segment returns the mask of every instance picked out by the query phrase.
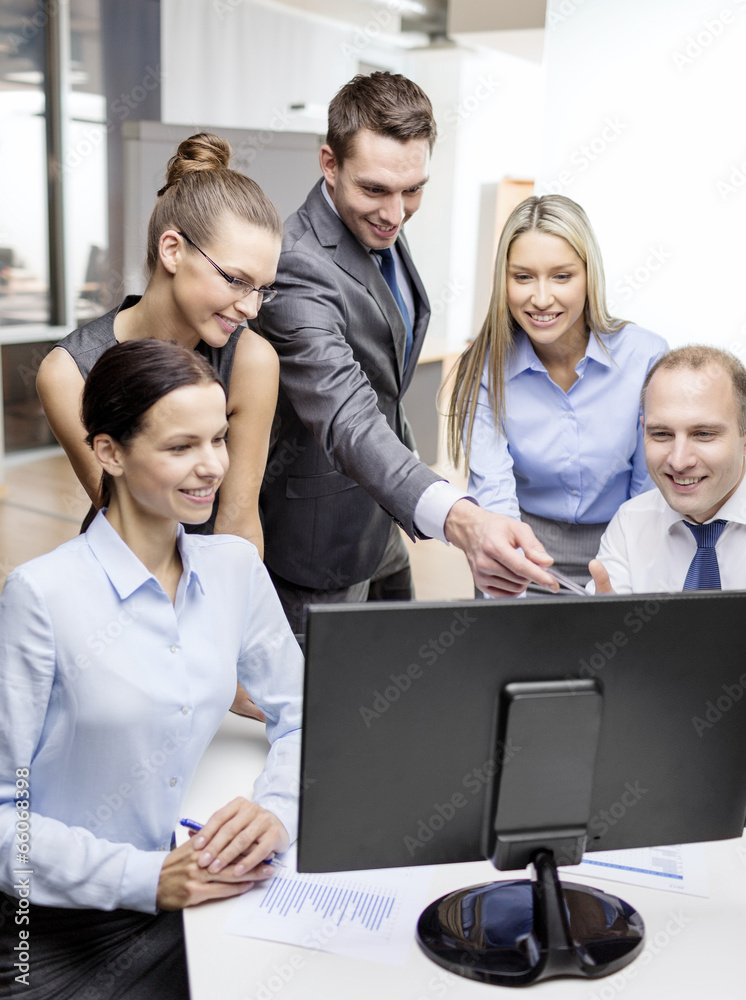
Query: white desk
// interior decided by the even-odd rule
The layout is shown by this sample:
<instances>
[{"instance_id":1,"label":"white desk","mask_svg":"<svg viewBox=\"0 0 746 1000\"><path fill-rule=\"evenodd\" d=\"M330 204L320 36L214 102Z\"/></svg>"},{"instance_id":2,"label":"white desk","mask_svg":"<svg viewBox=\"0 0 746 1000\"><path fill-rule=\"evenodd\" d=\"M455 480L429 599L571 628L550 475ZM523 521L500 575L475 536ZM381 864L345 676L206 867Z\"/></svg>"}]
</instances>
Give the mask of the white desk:
<instances>
[{"instance_id":1,"label":"white desk","mask_svg":"<svg viewBox=\"0 0 746 1000\"><path fill-rule=\"evenodd\" d=\"M713 1000L743 1000L746 992L746 840L714 843L707 846L711 898L705 899L576 876L578 882L591 881L628 900L639 910L646 924L646 951L622 973L599 980L563 979L537 984L527 993L473 982L443 971L422 954L413 937L408 962L405 967L387 966L294 946L223 934L222 927L235 900L215 902L184 911L192 1000L389 1000L485 1000L497 996L530 996L540 1000ZM239 793L248 792L263 763L266 746L262 725L229 715L206 754L187 797L186 815L200 820ZM455 888L492 880L498 875L488 862L435 867L432 883L432 899Z\"/></svg>"}]
</instances>

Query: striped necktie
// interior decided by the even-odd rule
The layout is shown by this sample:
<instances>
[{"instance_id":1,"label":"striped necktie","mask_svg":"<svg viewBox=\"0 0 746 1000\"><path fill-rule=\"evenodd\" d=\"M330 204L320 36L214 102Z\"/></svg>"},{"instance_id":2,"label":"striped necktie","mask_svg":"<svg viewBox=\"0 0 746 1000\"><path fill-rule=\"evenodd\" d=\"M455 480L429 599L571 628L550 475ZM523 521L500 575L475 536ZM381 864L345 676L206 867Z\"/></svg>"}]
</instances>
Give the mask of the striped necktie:
<instances>
[{"instance_id":1,"label":"striped necktie","mask_svg":"<svg viewBox=\"0 0 746 1000\"><path fill-rule=\"evenodd\" d=\"M382 274L393 296L405 322L406 334L404 370L406 370L413 342L413 332L409 313L400 291L396 277L396 265L390 248L372 250L380 257Z\"/></svg>"},{"instance_id":2,"label":"striped necktie","mask_svg":"<svg viewBox=\"0 0 746 1000\"><path fill-rule=\"evenodd\" d=\"M721 582L715 546L727 522L726 520L719 519L702 525L683 522L692 533L697 543L697 550L689 567L684 584L683 590L721 590Z\"/></svg>"}]
</instances>

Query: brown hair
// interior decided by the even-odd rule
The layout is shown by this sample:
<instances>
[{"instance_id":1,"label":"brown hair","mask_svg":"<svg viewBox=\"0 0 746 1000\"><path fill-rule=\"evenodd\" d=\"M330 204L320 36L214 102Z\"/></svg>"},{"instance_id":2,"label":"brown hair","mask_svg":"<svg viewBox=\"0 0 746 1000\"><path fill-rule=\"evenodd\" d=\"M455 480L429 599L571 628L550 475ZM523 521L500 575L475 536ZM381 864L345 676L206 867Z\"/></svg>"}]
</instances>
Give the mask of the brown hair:
<instances>
[{"instance_id":1,"label":"brown hair","mask_svg":"<svg viewBox=\"0 0 746 1000\"><path fill-rule=\"evenodd\" d=\"M685 369L695 371L711 366L716 366L730 376L739 413L739 433L746 434L746 368L736 356L722 349L706 345L688 345L671 351L659 358L648 372L641 390L641 407L644 412L648 388L652 378L657 371Z\"/></svg>"},{"instance_id":2,"label":"brown hair","mask_svg":"<svg viewBox=\"0 0 746 1000\"><path fill-rule=\"evenodd\" d=\"M486 318L478 335L461 357L446 385L452 385L447 415L447 437L449 454L454 464L458 466L462 445L468 465L477 404L483 371L488 365L488 396L496 427L504 415L504 381L516 335L521 328L508 309L507 274L510 250L515 239L524 233L538 231L563 238L585 264L587 288L584 315L586 325L594 336L617 332L627 321L612 317L607 310L603 265L599 246L587 215L579 204L562 195L531 196L519 204L506 221L498 243L491 297Z\"/></svg>"},{"instance_id":3,"label":"brown hair","mask_svg":"<svg viewBox=\"0 0 746 1000\"><path fill-rule=\"evenodd\" d=\"M199 133L183 141L167 165L166 184L158 191L158 200L149 221L147 244L147 272L152 274L156 266L160 236L169 228L183 230L199 246L210 246L217 234L217 227L222 216L229 214L277 235L282 236L282 222L274 205L257 184L247 176L229 168L231 148L228 142L211 133Z\"/></svg>"},{"instance_id":4,"label":"brown hair","mask_svg":"<svg viewBox=\"0 0 746 1000\"><path fill-rule=\"evenodd\" d=\"M146 412L164 396L178 388L190 385L216 383L225 388L218 374L201 354L176 343L152 339L142 339L119 343L106 350L95 363L84 385L81 408L82 421L87 432L86 441L91 447L97 434L106 434L123 446L141 431ZM104 471L100 489L101 506L107 506L111 496L111 476Z\"/></svg>"},{"instance_id":5,"label":"brown hair","mask_svg":"<svg viewBox=\"0 0 746 1000\"><path fill-rule=\"evenodd\" d=\"M339 90L329 105L326 143L330 146L339 166L350 155L356 134L362 129L393 138L403 143L415 139L427 139L431 153L437 136L437 129L430 100L419 86L402 75L378 71L368 75L357 75Z\"/></svg>"}]
</instances>

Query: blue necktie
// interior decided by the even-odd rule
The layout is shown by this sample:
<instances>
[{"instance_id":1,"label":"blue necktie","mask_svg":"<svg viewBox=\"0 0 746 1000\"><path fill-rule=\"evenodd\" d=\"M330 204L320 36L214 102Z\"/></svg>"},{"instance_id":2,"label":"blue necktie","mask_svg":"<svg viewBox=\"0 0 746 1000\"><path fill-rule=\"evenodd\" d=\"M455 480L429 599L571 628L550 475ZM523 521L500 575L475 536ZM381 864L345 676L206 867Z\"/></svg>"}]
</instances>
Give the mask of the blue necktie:
<instances>
[{"instance_id":1,"label":"blue necktie","mask_svg":"<svg viewBox=\"0 0 746 1000\"><path fill-rule=\"evenodd\" d=\"M721 590L721 583L715 545L728 521L719 519L708 523L700 525L683 522L692 533L697 543L697 550L688 570L684 585L683 590Z\"/></svg>"},{"instance_id":2,"label":"blue necktie","mask_svg":"<svg viewBox=\"0 0 746 1000\"><path fill-rule=\"evenodd\" d=\"M406 370L412 346L413 338L412 328L408 310L401 294L396 278L396 265L390 248L385 248L372 251L380 257L382 274L393 296L405 322L406 334L404 370Z\"/></svg>"}]
</instances>

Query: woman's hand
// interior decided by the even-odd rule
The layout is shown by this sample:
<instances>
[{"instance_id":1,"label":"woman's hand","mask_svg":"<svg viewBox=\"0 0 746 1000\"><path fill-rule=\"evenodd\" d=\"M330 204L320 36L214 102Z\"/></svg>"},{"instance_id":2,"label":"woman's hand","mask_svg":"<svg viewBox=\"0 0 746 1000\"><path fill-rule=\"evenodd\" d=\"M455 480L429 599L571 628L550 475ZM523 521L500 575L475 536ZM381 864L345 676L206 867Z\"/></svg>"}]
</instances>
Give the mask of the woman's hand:
<instances>
[{"instance_id":1,"label":"woman's hand","mask_svg":"<svg viewBox=\"0 0 746 1000\"><path fill-rule=\"evenodd\" d=\"M272 877L273 867L263 862L289 847L289 838L283 825L274 814L243 798L237 798L212 815L204 826L189 842L170 852L162 868L156 898L158 907L165 910L180 909L214 899L235 896L250 889L254 881Z\"/></svg>"}]
</instances>

